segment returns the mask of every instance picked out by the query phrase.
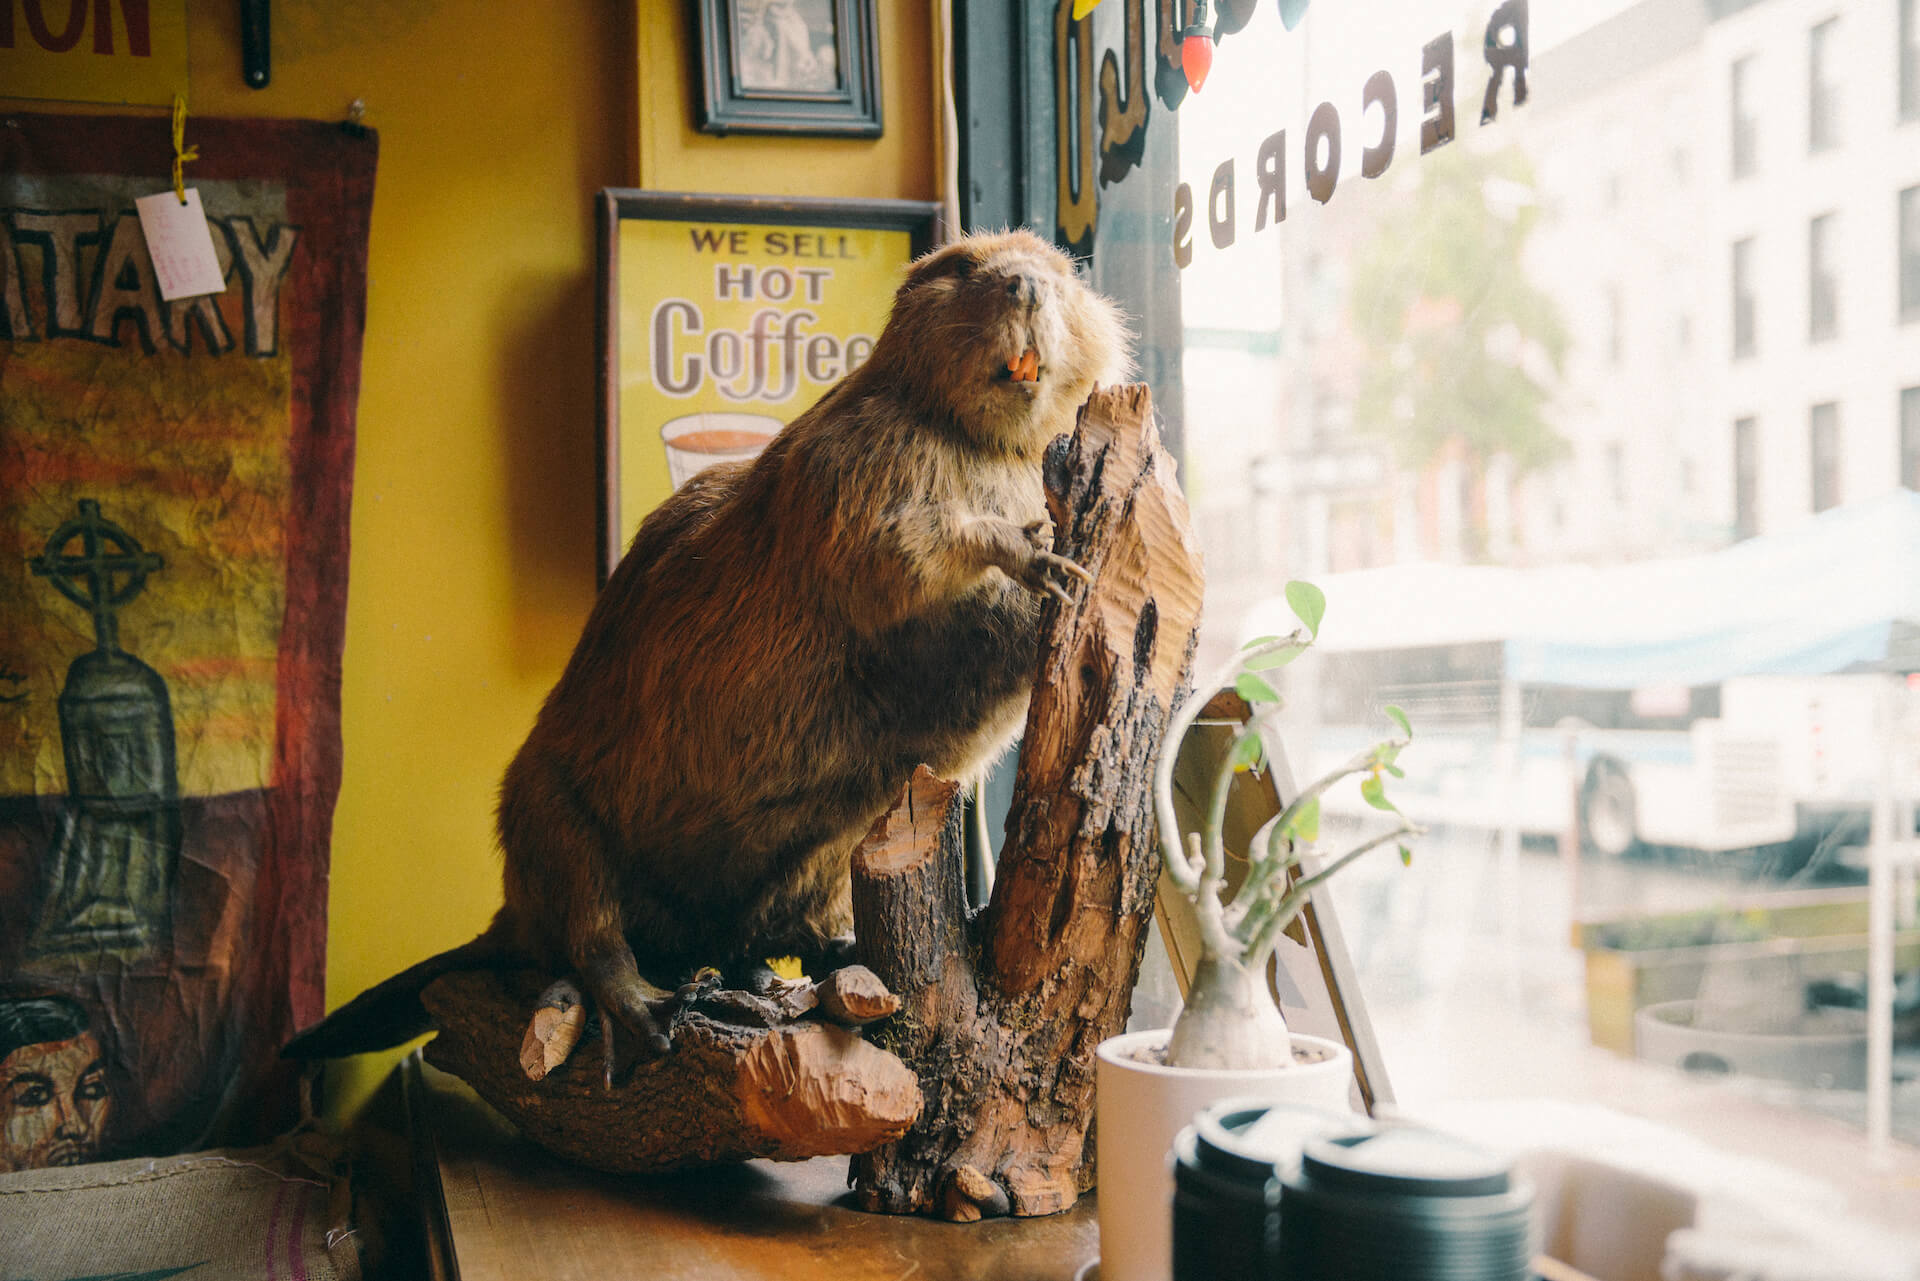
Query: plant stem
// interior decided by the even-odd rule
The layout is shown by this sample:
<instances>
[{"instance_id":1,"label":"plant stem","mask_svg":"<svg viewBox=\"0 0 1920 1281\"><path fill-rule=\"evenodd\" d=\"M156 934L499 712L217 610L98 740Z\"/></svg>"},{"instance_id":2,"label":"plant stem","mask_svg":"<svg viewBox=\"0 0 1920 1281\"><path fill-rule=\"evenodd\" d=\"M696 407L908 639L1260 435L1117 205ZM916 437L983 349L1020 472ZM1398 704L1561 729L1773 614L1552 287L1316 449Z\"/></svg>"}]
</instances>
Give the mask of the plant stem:
<instances>
[{"instance_id":1,"label":"plant stem","mask_svg":"<svg viewBox=\"0 0 1920 1281\"><path fill-rule=\"evenodd\" d=\"M1272 886L1298 858L1290 838L1282 847L1278 835L1282 815L1275 815L1257 830L1248 846L1249 866L1240 891L1225 912L1226 924L1235 937L1243 940L1249 936L1243 924Z\"/></svg>"},{"instance_id":2,"label":"plant stem","mask_svg":"<svg viewBox=\"0 0 1920 1281\"><path fill-rule=\"evenodd\" d=\"M1164 865L1171 880L1182 893L1190 897L1199 894L1204 862L1198 857L1190 858L1183 846L1173 800L1172 778L1179 751L1191 726L1197 721L1214 692L1229 685L1249 661L1292 647L1303 651L1311 640L1303 629L1248 651L1238 651L1204 683L1196 685L1192 693L1171 715L1162 743L1155 773L1155 806Z\"/></svg>"},{"instance_id":3,"label":"plant stem","mask_svg":"<svg viewBox=\"0 0 1920 1281\"><path fill-rule=\"evenodd\" d=\"M1405 737L1395 737L1369 747L1306 787L1281 813L1278 822L1283 828L1289 824L1305 804L1318 797L1334 784L1347 777L1373 770L1377 754L1384 748L1405 748L1411 740Z\"/></svg>"},{"instance_id":4,"label":"plant stem","mask_svg":"<svg viewBox=\"0 0 1920 1281\"><path fill-rule=\"evenodd\" d=\"M1399 827L1384 833L1346 852L1318 871L1295 882L1273 910L1252 930L1244 930L1246 963L1256 968L1264 966L1266 958L1277 944L1278 937L1309 900L1314 889L1357 858L1383 845L1408 837L1422 835L1425 829L1404 821Z\"/></svg>"}]
</instances>

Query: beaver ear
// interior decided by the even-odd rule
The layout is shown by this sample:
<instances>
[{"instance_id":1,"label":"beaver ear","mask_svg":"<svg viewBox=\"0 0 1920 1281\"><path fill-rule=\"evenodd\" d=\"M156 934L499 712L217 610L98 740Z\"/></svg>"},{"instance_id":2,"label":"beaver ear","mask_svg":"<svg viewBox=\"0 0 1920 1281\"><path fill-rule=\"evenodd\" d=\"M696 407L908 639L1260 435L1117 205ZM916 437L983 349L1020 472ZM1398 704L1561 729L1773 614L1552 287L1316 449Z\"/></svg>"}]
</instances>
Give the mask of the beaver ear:
<instances>
[{"instance_id":1,"label":"beaver ear","mask_svg":"<svg viewBox=\"0 0 1920 1281\"><path fill-rule=\"evenodd\" d=\"M910 292L939 279L950 278L967 278L978 265L972 254L961 250L924 257L912 270L902 287L901 293Z\"/></svg>"}]
</instances>

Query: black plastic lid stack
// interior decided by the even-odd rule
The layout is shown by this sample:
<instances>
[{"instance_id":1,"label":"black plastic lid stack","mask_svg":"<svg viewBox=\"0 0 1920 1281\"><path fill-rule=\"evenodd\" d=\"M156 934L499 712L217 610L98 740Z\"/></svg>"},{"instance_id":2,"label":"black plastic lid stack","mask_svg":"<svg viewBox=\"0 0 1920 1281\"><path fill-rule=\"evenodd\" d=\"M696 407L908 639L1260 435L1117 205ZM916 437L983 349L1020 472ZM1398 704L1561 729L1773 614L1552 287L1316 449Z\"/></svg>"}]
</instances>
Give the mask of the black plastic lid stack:
<instances>
[{"instance_id":1,"label":"black plastic lid stack","mask_svg":"<svg viewBox=\"0 0 1920 1281\"><path fill-rule=\"evenodd\" d=\"M1503 1159L1469 1142L1440 1132L1407 1126L1388 1126L1362 1133L1313 1138L1306 1142L1297 1168L1282 1172L1280 1275L1286 1281L1524 1281L1530 1278L1532 1189Z\"/></svg>"},{"instance_id":2,"label":"black plastic lid stack","mask_svg":"<svg viewBox=\"0 0 1920 1281\"><path fill-rule=\"evenodd\" d=\"M1232 1099L1210 1107L1177 1136L1172 1155L1174 1179L1173 1258L1175 1281L1272 1281L1278 1271L1281 1186L1278 1167L1296 1162L1307 1139L1325 1135L1358 1133L1365 1120L1315 1109L1253 1099Z\"/></svg>"}]
</instances>

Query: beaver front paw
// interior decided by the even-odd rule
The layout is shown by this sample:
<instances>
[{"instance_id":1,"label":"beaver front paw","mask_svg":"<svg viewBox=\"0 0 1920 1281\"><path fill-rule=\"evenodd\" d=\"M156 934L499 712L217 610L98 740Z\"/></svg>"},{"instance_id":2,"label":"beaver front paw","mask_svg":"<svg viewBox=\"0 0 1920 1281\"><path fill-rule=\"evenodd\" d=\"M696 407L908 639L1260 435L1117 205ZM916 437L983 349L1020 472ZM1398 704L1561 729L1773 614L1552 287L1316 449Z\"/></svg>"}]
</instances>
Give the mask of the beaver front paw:
<instances>
[{"instance_id":1,"label":"beaver front paw","mask_svg":"<svg viewBox=\"0 0 1920 1281\"><path fill-rule=\"evenodd\" d=\"M1021 584L1037 594L1044 592L1052 595L1064 604L1071 605L1074 599L1068 589L1076 579L1080 583L1092 582L1092 574L1072 559L1041 548L1036 547L1028 554L1015 577Z\"/></svg>"}]
</instances>

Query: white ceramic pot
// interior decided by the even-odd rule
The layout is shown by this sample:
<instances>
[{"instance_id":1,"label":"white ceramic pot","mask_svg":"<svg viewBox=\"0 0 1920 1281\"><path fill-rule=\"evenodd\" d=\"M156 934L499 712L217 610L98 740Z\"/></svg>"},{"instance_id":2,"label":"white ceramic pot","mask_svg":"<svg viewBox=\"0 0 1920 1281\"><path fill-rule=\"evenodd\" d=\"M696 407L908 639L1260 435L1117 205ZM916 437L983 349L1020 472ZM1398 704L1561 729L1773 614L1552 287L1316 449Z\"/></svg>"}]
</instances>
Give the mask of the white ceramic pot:
<instances>
[{"instance_id":1,"label":"white ceramic pot","mask_svg":"<svg viewBox=\"0 0 1920 1281\"><path fill-rule=\"evenodd\" d=\"M1204 1108L1227 1097L1248 1096L1348 1113L1353 1071L1351 1054L1344 1044L1294 1033L1295 1064L1289 1068L1248 1071L1176 1068L1138 1060L1132 1056L1143 1048L1164 1045L1169 1033L1164 1029L1119 1035L1104 1042L1097 1049L1096 1129L1101 1281L1169 1281L1172 1270L1172 1179L1168 1159L1174 1138Z\"/></svg>"}]
</instances>

